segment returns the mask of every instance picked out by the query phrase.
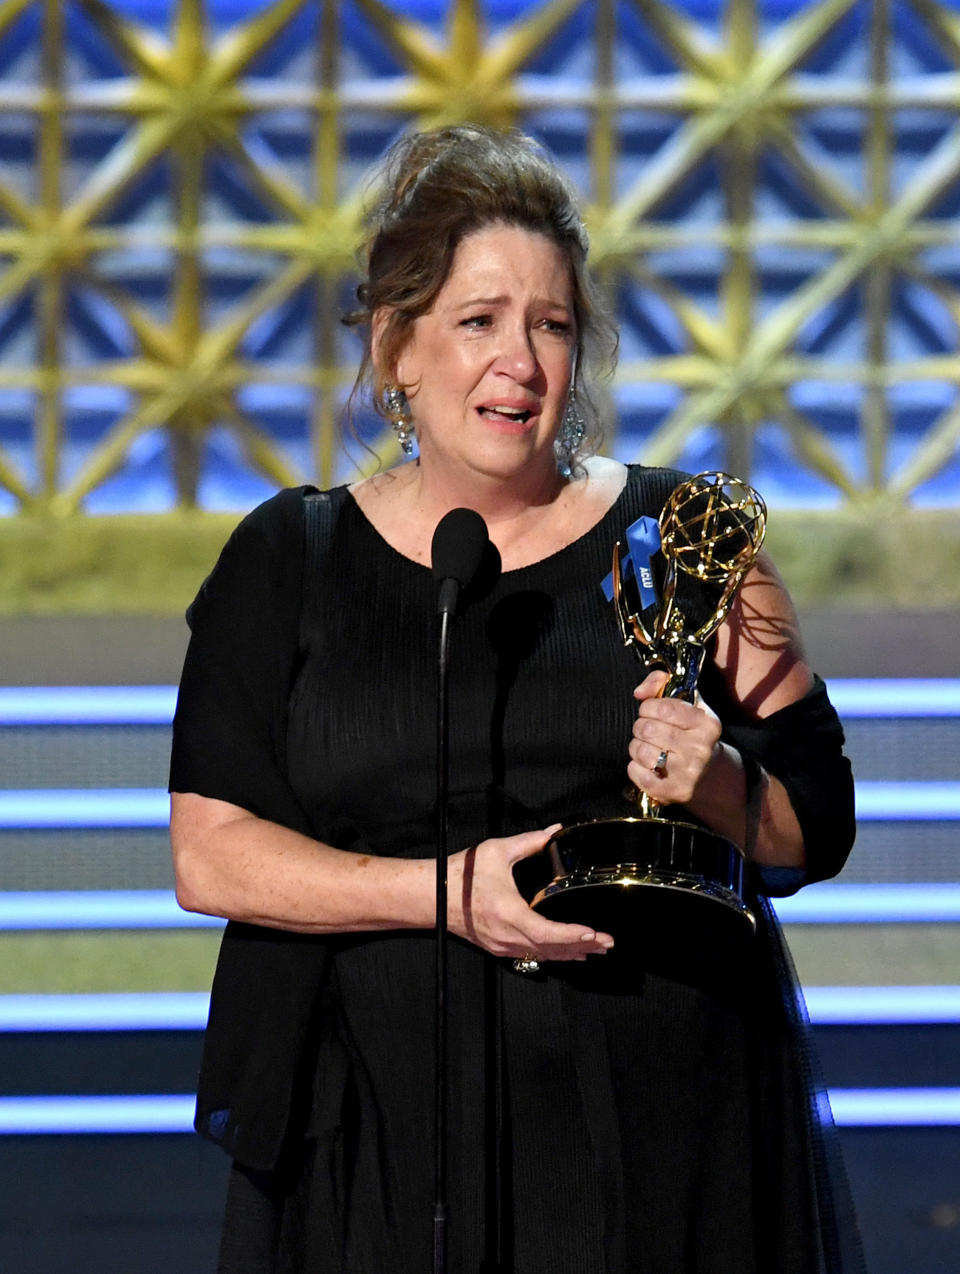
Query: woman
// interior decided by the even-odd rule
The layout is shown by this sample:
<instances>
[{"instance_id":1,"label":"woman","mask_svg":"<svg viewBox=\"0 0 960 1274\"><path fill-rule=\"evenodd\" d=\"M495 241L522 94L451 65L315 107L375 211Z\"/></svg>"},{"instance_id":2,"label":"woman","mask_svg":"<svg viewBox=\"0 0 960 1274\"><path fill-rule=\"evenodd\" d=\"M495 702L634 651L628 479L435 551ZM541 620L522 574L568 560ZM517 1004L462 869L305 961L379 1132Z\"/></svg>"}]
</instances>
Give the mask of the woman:
<instances>
[{"instance_id":1,"label":"woman","mask_svg":"<svg viewBox=\"0 0 960 1274\"><path fill-rule=\"evenodd\" d=\"M705 973L642 966L617 956L611 934L540 917L517 891L513 867L541 851L558 823L624 812L624 778L742 845L747 834L748 773L759 778L759 814L751 840L755 889L789 888L839 871L852 840L852 789L836 716L804 661L788 596L768 563L756 566L714 644L698 704L656 698L665 674L653 671L640 682L598 586L615 540L639 514L656 515L682 475L590 457L588 379L612 343L585 272L586 237L567 185L527 138L465 126L407 138L393 151L372 225L359 315L369 337L362 375L416 460L332 493L282 492L241 523L195 601L173 742L171 830L181 905L229 919L214 988L198 1107L198 1128L234 1155L220 1270L233 1274L312 1270L403 1274L429 1268L431 1233L434 683L432 531L450 508L467 505L484 515L503 570L474 589L459 619L451 686L450 1033L451 1070L450 1265L454 1274L770 1273L854 1269L833 1209L822 1138L810 1115L810 1081L774 925L760 902L761 933L747 955L715 951ZM542 963L534 978L514 970L522 957Z\"/></svg>"}]
</instances>

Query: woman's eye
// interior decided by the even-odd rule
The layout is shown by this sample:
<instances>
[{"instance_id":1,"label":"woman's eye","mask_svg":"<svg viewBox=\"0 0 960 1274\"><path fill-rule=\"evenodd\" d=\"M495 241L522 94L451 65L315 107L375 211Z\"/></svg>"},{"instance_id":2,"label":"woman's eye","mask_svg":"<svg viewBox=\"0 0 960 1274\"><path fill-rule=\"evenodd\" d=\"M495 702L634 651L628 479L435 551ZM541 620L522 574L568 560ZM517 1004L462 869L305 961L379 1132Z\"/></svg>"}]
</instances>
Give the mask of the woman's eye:
<instances>
[{"instance_id":1,"label":"woman's eye","mask_svg":"<svg viewBox=\"0 0 960 1274\"><path fill-rule=\"evenodd\" d=\"M547 318L543 320L542 327L549 332L560 335L565 335L569 333L571 329L571 325L569 322Z\"/></svg>"},{"instance_id":2,"label":"woman's eye","mask_svg":"<svg viewBox=\"0 0 960 1274\"><path fill-rule=\"evenodd\" d=\"M472 328L480 328L489 326L492 320L490 315L484 314L469 317L462 321L461 326Z\"/></svg>"}]
</instances>

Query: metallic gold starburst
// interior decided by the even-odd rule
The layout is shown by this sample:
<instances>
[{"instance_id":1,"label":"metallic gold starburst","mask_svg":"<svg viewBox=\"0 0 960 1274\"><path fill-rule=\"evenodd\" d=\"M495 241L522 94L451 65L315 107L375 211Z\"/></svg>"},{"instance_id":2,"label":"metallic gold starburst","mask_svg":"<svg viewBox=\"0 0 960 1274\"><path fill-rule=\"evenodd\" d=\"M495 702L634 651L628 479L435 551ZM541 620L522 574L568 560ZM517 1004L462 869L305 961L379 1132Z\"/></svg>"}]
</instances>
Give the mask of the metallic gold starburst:
<instances>
[{"instance_id":1,"label":"metallic gold starburst","mask_svg":"<svg viewBox=\"0 0 960 1274\"><path fill-rule=\"evenodd\" d=\"M960 177L960 128L946 137L898 199L890 194L891 113L898 101L884 61L890 34L888 5L880 2L871 8L870 55L872 81L864 85L816 85L801 76L802 64L852 7L851 0L828 0L808 5L761 39L753 0L731 0L722 43L709 47L696 26L659 0L633 0L684 72L673 96L659 103L684 114L684 124L623 198L592 210L591 227L598 264L616 263L669 303L690 342L690 353L664 361L655 374L686 384L689 392L644 448L643 458L652 463L672 461L693 432L712 422L725 427L731 468L750 472L749 432L769 419L779 420L790 434L798 459L850 498L862 490L905 496L949 458L958 441L959 410L948 411L902 473L889 484L886 477L891 426L885 390L902 374L919 379L930 372L960 385L960 358L890 368L883 331L890 318L891 272L901 269L923 276L912 252L953 233L921 219L938 197ZM804 322L861 280L869 291L867 361L842 368L849 379L865 386L863 434L867 450L868 484L863 488L838 457L824 431L790 404L788 385L821 370L791 352ZM645 219L711 151L720 151L728 220L717 235L729 260L721 284L719 317L715 319L644 267L643 254L652 237ZM762 319L755 312L759 288L752 254L764 235L754 210L758 157L766 147L775 150L833 220L794 229L788 237L834 250L834 261ZM869 111L867 192L860 194L835 175L817 166L798 144L792 122L803 113L836 100ZM957 22L939 6L924 0L919 6L954 58L960 61ZM923 283L942 294L960 317L957 295L927 275ZM645 375L644 367L622 368L622 380ZM929 105L936 99L911 87L913 101Z\"/></svg>"},{"instance_id":2,"label":"metallic gold starburst","mask_svg":"<svg viewBox=\"0 0 960 1274\"><path fill-rule=\"evenodd\" d=\"M40 70L34 82L5 84L0 110L37 121L36 177L32 193L0 175L0 305L33 295L38 352L29 364L0 363L0 391L28 391L36 397L36 482L0 448L0 484L25 507L76 510L127 458L137 437L154 429L170 439L181 505L195 502L205 439L224 425L271 484L298 477L271 432L242 408L244 388L253 381L296 386L311 396L313 469L323 483L336 474L336 416L352 369L344 364L337 328L343 286L353 273L364 202L346 155L357 119L383 119L383 132L466 119L523 126L560 102L580 120L591 173L587 199L593 263L606 284L656 295L673 313L686 347L622 365L618 383L671 382L684 394L642 447L644 460L673 461L701 429L719 427L726 442L728 468L750 474L752 438L770 420L784 427L801 464L851 501L881 494L906 499L954 456L960 436L960 406L945 410L891 477L891 387L925 379L960 388L955 350L893 362L888 334L898 280L909 279L960 325L960 289L925 263L926 249L958 241L955 224L931 211L960 178L960 129L948 129L901 190L893 187L894 117L901 108L936 112L960 93L958 71L897 81L888 68L894 0L868 5L867 70L853 78L808 73L809 60L855 11L854 0L814 0L762 28L755 0L728 0L721 23L711 30L663 0L545 0L490 31L481 0L452 0L439 27L415 19L412 5L357 0L350 22L368 24L365 37L389 51L400 73L344 67L350 34L336 0L275 0L224 31L212 31L203 0L177 0L168 36L137 23L105 0L75 1L125 69L118 78L67 77L68 35L58 0L2 0L0 38L33 9L41 16ZM867 458L865 475L852 470L821 423L795 406L791 387L811 379L845 381L862 389L860 435ZM79 385L124 387L130 405L69 478L61 476L66 394ZM130 356L80 363L65 354L66 308L75 284L110 306L133 336ZM810 156L796 124L830 105L848 108L864 120L865 180L861 186ZM255 322L279 311L306 288L312 297L312 359L275 366L250 358L244 343ZM840 359L801 353L803 326L853 288L863 289L864 354ZM160 316L102 266L108 255L148 242L170 257L169 314ZM713 312L657 268L657 252L681 253L705 239L724 252ZM692 227L657 215L663 204L710 160L717 160L724 215L712 225ZM819 251L822 263L792 293L761 309L764 280L757 254L771 245ZM773 153L818 212L771 224L757 213L761 160ZM622 181L624 119L637 108L675 119L675 128L632 180ZM279 111L296 112L311 136L307 179L257 139L258 122ZM114 214L122 199L161 161L169 167L172 212L163 222L119 221ZM625 75L618 61L622 24L628 8L677 69L671 75ZM228 250L250 262L253 284L213 319L204 316L212 253ZM117 142L70 190L65 183L71 128L91 118L113 125ZM582 70L556 77L525 73L575 18L591 50ZM264 212L249 220L209 208L211 162L226 162ZM256 62L296 22L313 69L308 76L263 75ZM960 65L960 23L948 5L911 0L912 20L924 22L955 67ZM372 444L375 457L387 457L386 434Z\"/></svg>"}]
</instances>

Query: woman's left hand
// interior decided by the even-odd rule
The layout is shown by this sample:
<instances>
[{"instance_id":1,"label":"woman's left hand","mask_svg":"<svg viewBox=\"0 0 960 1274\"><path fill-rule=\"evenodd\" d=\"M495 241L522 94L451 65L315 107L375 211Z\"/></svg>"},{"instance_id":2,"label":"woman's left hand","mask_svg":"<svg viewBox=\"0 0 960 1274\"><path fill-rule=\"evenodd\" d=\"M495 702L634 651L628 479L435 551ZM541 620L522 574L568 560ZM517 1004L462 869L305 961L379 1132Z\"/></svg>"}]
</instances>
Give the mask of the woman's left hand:
<instances>
[{"instance_id":1,"label":"woman's left hand","mask_svg":"<svg viewBox=\"0 0 960 1274\"><path fill-rule=\"evenodd\" d=\"M630 757L627 772L633 784L661 804L688 804L693 798L699 782L720 749L721 724L717 716L698 696L695 704L679 699L657 697L668 679L668 673L658 670L650 673L634 692L639 708L628 750Z\"/></svg>"}]
</instances>

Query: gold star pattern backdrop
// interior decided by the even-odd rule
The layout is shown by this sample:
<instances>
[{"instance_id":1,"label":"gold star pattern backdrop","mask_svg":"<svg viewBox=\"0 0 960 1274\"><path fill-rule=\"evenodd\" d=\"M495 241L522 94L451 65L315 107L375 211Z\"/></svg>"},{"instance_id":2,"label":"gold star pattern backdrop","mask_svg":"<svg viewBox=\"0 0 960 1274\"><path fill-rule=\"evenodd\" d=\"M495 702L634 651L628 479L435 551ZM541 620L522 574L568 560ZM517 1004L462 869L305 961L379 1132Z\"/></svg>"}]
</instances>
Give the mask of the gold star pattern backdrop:
<instances>
[{"instance_id":1,"label":"gold star pattern backdrop","mask_svg":"<svg viewBox=\"0 0 960 1274\"><path fill-rule=\"evenodd\" d=\"M729 469L753 480L774 504L858 508L960 504L959 312L960 15L934 0L688 0L459 0L390 4L377 0L125 0L0 0L0 513L63 517L81 512L243 509L283 484L309 479L327 485L348 475L337 425L360 351L338 318L350 302L368 168L402 130L462 120L521 126L541 138L578 185L586 207L595 269L614 300L622 328L622 362L610 391L611 451L622 458ZM395 444L362 412L355 426L377 456L392 460ZM354 443L361 467L376 462Z\"/></svg>"}]
</instances>

